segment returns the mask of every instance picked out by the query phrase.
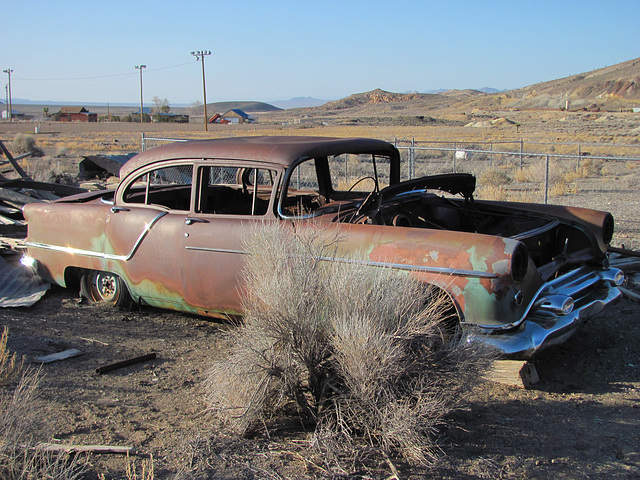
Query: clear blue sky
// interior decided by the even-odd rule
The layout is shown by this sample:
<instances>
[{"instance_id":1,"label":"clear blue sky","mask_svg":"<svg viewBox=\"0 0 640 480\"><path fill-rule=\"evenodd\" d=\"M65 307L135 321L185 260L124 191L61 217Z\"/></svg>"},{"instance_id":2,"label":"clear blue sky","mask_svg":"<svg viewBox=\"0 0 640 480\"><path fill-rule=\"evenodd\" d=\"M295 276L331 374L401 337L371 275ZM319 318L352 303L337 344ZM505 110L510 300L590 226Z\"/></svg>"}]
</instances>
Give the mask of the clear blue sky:
<instances>
[{"instance_id":1,"label":"clear blue sky","mask_svg":"<svg viewBox=\"0 0 640 480\"><path fill-rule=\"evenodd\" d=\"M125 1L1 0L2 38L0 45L0 68L12 68L12 97L41 101L49 100L86 102L139 103L139 73L133 66L145 63L143 78L145 104L150 104L153 96L169 99L170 104L189 104L202 99L201 64L189 53L194 50L211 50L205 61L208 102L232 100L273 101L305 96L331 100L378 88L395 92L492 87L506 90L580 73L640 57L640 0L536 0L462 0L458 1L360 0L295 1L291 0ZM2 72L3 85L7 83L7 75Z\"/></svg>"}]
</instances>

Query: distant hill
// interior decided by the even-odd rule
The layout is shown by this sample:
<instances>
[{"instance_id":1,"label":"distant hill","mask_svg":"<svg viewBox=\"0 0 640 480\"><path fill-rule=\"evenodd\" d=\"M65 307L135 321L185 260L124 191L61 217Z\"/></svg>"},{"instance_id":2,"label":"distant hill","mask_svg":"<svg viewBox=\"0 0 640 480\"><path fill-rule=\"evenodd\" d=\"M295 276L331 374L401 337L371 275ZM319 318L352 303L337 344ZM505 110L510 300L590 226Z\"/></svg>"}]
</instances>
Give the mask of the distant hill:
<instances>
[{"instance_id":1,"label":"distant hill","mask_svg":"<svg viewBox=\"0 0 640 480\"><path fill-rule=\"evenodd\" d=\"M478 91L485 93L497 93L501 91L501 90L495 88L489 87L483 87L478 89Z\"/></svg>"},{"instance_id":2,"label":"distant hill","mask_svg":"<svg viewBox=\"0 0 640 480\"><path fill-rule=\"evenodd\" d=\"M318 99L311 97L295 97L288 100L281 100L270 102L274 106L284 109L303 108L314 107L319 106L327 103L327 100Z\"/></svg>"},{"instance_id":3,"label":"distant hill","mask_svg":"<svg viewBox=\"0 0 640 480\"><path fill-rule=\"evenodd\" d=\"M440 95L448 96L465 97L479 95L483 95L486 93L481 91L472 89L467 89L461 90L457 89L448 90L439 92Z\"/></svg>"},{"instance_id":4,"label":"distant hill","mask_svg":"<svg viewBox=\"0 0 640 480\"><path fill-rule=\"evenodd\" d=\"M239 109L247 113L270 112L282 110L282 109L270 104L261 102L245 101L228 101L226 102L222 102L208 103L207 106L208 114L220 113L221 114L226 112L231 109Z\"/></svg>"},{"instance_id":5,"label":"distant hill","mask_svg":"<svg viewBox=\"0 0 640 480\"><path fill-rule=\"evenodd\" d=\"M380 89L376 89L372 91L351 95L343 99L327 103L320 108L324 110L337 110L375 104L396 103L421 102L437 102L444 98L443 96L436 94L412 93L396 93L385 91Z\"/></svg>"},{"instance_id":6,"label":"distant hill","mask_svg":"<svg viewBox=\"0 0 640 480\"><path fill-rule=\"evenodd\" d=\"M569 109L595 109L616 110L640 105L640 58L632 60L603 68L555 80L540 83L521 88L489 95L481 99L474 100L472 104L484 108L515 108L519 109L544 108L565 108L569 101Z\"/></svg>"}]
</instances>

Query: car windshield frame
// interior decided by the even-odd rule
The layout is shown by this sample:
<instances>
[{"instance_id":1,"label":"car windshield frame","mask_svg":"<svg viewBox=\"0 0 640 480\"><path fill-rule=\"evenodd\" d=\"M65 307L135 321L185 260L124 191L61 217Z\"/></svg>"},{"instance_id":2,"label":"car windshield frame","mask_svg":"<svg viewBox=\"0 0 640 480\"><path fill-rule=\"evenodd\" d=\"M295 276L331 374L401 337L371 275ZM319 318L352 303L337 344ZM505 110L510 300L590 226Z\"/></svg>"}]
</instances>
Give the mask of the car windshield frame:
<instances>
[{"instance_id":1,"label":"car windshield frame","mask_svg":"<svg viewBox=\"0 0 640 480\"><path fill-rule=\"evenodd\" d=\"M286 220L300 220L313 218L323 214L315 210L292 215L286 212L284 203L287 198L293 181L294 175L300 165L306 162L314 161L318 184L318 195L335 200L346 200L350 196L361 202L365 199L360 197L368 195L372 190L361 191L348 189L344 190L334 190L334 180L337 176L336 172L331 172L329 157L336 157L343 155L371 156L372 175L365 175L373 178L375 184L374 191L378 193L381 189L380 178L383 174L380 170L380 164L379 159L384 159L388 169L384 174L388 181L388 185L394 185L399 183L399 160L387 152L366 151L362 152L355 152L343 152L330 155L321 155L317 157L303 157L294 162L286 170L282 182L282 186L276 207L277 215ZM359 183L355 182L351 188Z\"/></svg>"}]
</instances>

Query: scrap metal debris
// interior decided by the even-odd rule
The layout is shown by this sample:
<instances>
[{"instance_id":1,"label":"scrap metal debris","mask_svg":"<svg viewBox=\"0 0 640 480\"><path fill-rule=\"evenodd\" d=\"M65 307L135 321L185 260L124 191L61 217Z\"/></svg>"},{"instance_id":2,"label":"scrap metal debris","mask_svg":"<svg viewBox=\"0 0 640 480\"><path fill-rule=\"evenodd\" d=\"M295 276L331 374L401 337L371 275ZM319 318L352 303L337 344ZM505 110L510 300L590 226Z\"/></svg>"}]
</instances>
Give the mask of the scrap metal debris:
<instances>
[{"instance_id":1,"label":"scrap metal debris","mask_svg":"<svg viewBox=\"0 0 640 480\"><path fill-rule=\"evenodd\" d=\"M9 170L15 177L16 173L18 178L6 178L1 174L8 172L0 171L0 237L6 236L7 230L1 227L8 225L12 227L25 226L23 236L26 235L26 227L22 213L22 207L28 203L54 201L63 197L88 191L79 187L68 185L35 181L24 171L16 160L25 156L13 157L2 141L0 141L0 149L13 169ZM0 162L1 165L8 162Z\"/></svg>"},{"instance_id":2,"label":"scrap metal debris","mask_svg":"<svg viewBox=\"0 0 640 480\"><path fill-rule=\"evenodd\" d=\"M0 166L10 165L9 171L0 171L0 307L25 307L33 305L43 296L50 285L39 277L32 269L17 266L13 263L7 262L3 256L19 256L25 249L24 243L27 233L27 226L22 213L22 207L29 203L42 203L51 202L63 197L80 193L86 193L86 189L74 186L35 181L25 172L17 161L29 154L13 157L2 141L0 141L0 152L6 157L6 161L0 160ZM15 178L7 178L2 175L8 173Z\"/></svg>"},{"instance_id":3,"label":"scrap metal debris","mask_svg":"<svg viewBox=\"0 0 640 480\"><path fill-rule=\"evenodd\" d=\"M69 359L67 358L72 358L83 354L79 349L68 349L63 351L48 355L36 358L36 361L44 364Z\"/></svg>"},{"instance_id":4,"label":"scrap metal debris","mask_svg":"<svg viewBox=\"0 0 640 480\"><path fill-rule=\"evenodd\" d=\"M50 284L46 282L31 269L24 267L18 267L11 264L0 256L0 307L27 307L36 303L46 292L50 288Z\"/></svg>"},{"instance_id":5,"label":"scrap metal debris","mask_svg":"<svg viewBox=\"0 0 640 480\"><path fill-rule=\"evenodd\" d=\"M118 155L92 155L84 156L79 165L79 179L84 180L95 178L105 178L109 176L119 177L120 168L130 159L137 154L135 153L128 153L130 154Z\"/></svg>"}]
</instances>

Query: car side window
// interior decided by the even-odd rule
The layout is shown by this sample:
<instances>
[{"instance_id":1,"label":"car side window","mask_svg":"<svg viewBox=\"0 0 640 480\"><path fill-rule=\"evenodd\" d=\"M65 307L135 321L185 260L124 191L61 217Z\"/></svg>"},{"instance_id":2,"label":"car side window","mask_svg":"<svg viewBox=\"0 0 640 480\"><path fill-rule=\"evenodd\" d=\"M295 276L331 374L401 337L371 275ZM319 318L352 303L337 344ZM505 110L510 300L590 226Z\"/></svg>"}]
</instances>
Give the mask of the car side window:
<instances>
[{"instance_id":1,"label":"car side window","mask_svg":"<svg viewBox=\"0 0 640 480\"><path fill-rule=\"evenodd\" d=\"M201 166L198 175L198 183L200 187L196 201L196 212L208 214L239 215L265 215L268 211L271 195L276 177L276 172L268 169L260 168L248 168L232 166L216 166Z\"/></svg>"},{"instance_id":2,"label":"car side window","mask_svg":"<svg viewBox=\"0 0 640 480\"><path fill-rule=\"evenodd\" d=\"M171 210L190 211L193 165L176 165L161 168L145 173L129 184L124 192L123 197L124 202L130 204L157 205Z\"/></svg>"},{"instance_id":3,"label":"car side window","mask_svg":"<svg viewBox=\"0 0 640 480\"><path fill-rule=\"evenodd\" d=\"M286 196L283 200L283 213L288 216L301 216L312 212L323 204L326 200L321 195L315 159L311 159L301 163L296 166L290 176Z\"/></svg>"}]
</instances>

